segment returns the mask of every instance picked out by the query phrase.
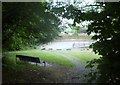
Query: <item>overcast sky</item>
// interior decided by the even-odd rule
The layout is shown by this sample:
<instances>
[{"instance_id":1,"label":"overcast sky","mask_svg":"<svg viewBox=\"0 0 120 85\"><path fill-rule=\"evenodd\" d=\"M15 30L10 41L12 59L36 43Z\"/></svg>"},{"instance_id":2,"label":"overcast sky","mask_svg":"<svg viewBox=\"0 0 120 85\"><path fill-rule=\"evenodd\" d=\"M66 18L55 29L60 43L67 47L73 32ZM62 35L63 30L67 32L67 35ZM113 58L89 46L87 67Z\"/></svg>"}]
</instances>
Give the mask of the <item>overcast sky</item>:
<instances>
[{"instance_id":1,"label":"overcast sky","mask_svg":"<svg viewBox=\"0 0 120 85\"><path fill-rule=\"evenodd\" d=\"M66 1L70 4L74 4L74 1L81 2L83 3L78 4L80 5L76 4L80 7L83 7L87 5L93 4L95 1L96 0L53 0L54 1L53 5L57 5L56 2L66 2ZM63 19L62 17L58 17L60 18L62 22L62 26L65 26L69 28L69 25L67 24L73 24L73 19L69 19L69 20L65 18ZM85 21L81 23L80 24L76 23L77 26L83 27L83 25L87 25L91 22ZM51 0L51 1L52 1L52 0Z\"/></svg>"}]
</instances>

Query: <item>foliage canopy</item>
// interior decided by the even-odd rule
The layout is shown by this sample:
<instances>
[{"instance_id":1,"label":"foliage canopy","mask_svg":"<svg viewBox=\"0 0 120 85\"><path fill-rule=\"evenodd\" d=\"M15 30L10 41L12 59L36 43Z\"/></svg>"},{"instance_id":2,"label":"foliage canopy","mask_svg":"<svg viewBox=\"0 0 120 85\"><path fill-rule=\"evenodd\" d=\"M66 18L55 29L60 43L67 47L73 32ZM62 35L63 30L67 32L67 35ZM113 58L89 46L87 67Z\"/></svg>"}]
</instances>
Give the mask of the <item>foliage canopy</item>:
<instances>
[{"instance_id":1,"label":"foliage canopy","mask_svg":"<svg viewBox=\"0 0 120 85\"><path fill-rule=\"evenodd\" d=\"M36 2L33 3L29 2L6 2L2 3L2 25L3 31L2 29L3 34L2 39L3 37L2 43L3 41L2 47L3 45L3 50L16 50L25 49L25 47L27 47L41 44L49 42L55 38L58 34L59 32L58 25L60 24L60 20L51 12L50 13L50 9L48 3Z\"/></svg>"}]
</instances>

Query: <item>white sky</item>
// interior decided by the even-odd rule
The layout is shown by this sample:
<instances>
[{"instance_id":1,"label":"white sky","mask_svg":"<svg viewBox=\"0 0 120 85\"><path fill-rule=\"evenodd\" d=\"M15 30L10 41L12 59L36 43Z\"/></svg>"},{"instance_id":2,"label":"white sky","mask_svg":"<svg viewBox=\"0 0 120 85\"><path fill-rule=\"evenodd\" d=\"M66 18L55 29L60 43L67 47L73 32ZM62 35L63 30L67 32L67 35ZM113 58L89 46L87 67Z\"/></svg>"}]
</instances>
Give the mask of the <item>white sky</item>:
<instances>
[{"instance_id":1,"label":"white sky","mask_svg":"<svg viewBox=\"0 0 120 85\"><path fill-rule=\"evenodd\" d=\"M73 19L69 19L69 20L65 18L65 19L60 18L62 21L62 26L65 26L69 28L68 24L72 24L71 25L73 24ZM81 24L76 23L76 26L78 26L82 27L89 24L91 22L87 21L84 21L80 23Z\"/></svg>"},{"instance_id":2,"label":"white sky","mask_svg":"<svg viewBox=\"0 0 120 85\"><path fill-rule=\"evenodd\" d=\"M85 6L87 4L88 5L96 1L96 0L47 0L45 1L52 2L53 2L53 5L56 5L56 2L64 2L69 4L73 4L75 2L73 1L78 2L82 2L82 3L78 5L80 6Z\"/></svg>"},{"instance_id":3,"label":"white sky","mask_svg":"<svg viewBox=\"0 0 120 85\"><path fill-rule=\"evenodd\" d=\"M82 1L82 3L77 6L83 7L87 4L88 5L92 4L96 1L95 0L76 0L75 1L80 2ZM62 20L62 26L65 26L69 28L68 24L73 24L73 19L69 19L69 20L65 18L63 19L62 17L58 17ZM71 5L74 1L75 0L52 0L54 1L54 6L55 4L56 6L55 2L58 2L56 1L61 2L66 2L67 1L71 3ZM85 21L79 24L77 22L76 25L77 26L83 27L83 25L87 25L91 22Z\"/></svg>"}]
</instances>

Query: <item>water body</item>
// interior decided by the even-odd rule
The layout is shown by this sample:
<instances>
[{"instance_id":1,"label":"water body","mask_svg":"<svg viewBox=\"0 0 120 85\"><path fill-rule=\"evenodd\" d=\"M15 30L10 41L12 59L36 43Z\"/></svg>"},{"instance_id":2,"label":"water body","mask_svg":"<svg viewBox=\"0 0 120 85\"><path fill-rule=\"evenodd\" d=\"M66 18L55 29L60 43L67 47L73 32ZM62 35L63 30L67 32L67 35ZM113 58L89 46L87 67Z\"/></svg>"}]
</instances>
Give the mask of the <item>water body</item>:
<instances>
[{"instance_id":1,"label":"water body","mask_svg":"<svg viewBox=\"0 0 120 85\"><path fill-rule=\"evenodd\" d=\"M52 48L53 50L60 49L70 49L75 48L86 47L90 47L88 46L94 42L95 41L89 40L57 40L59 41L55 41L43 46L43 47L40 48L44 48L48 49Z\"/></svg>"}]
</instances>

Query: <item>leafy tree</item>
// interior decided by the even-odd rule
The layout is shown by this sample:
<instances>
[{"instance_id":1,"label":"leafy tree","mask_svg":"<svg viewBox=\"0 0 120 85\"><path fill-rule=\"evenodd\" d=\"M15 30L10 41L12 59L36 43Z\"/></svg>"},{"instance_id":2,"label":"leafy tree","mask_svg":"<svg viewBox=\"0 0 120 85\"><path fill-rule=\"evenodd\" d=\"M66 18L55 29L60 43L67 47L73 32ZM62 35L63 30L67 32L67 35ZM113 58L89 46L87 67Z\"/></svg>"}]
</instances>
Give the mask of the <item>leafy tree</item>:
<instances>
[{"instance_id":1,"label":"leafy tree","mask_svg":"<svg viewBox=\"0 0 120 85\"><path fill-rule=\"evenodd\" d=\"M45 3L39 2L40 3L32 2L3 2L2 5L2 35L2 42L3 50L16 50L25 49L25 47L27 47L41 44L49 42L54 39L58 35L59 31L58 25L60 24L60 20L51 12L50 13L50 8L49 4L44 2Z\"/></svg>"},{"instance_id":2,"label":"leafy tree","mask_svg":"<svg viewBox=\"0 0 120 85\"><path fill-rule=\"evenodd\" d=\"M68 5L60 7L58 8L62 10L56 12L57 8L54 8L55 12L56 13L61 16L70 19L70 18L74 19L74 24L72 25L76 25L75 22L79 23L82 21L89 21L92 23L90 24L89 24L87 32L89 33L87 34L95 33L95 35L91 38L97 41L90 46L92 47L94 52L102 56L98 59L95 59L91 61L87 62L90 63L85 67L95 68L96 66L97 70L91 70L91 72L86 76L89 77L90 77L89 82L95 82L102 83L115 84L119 83L120 79L120 43L119 45L120 37L120 6L120 2L110 3L111 2L107 3L97 3L93 5L85 6L88 7L92 7L88 10L82 11L82 10L77 8L72 5ZM64 13L60 12L63 11Z\"/></svg>"},{"instance_id":3,"label":"leafy tree","mask_svg":"<svg viewBox=\"0 0 120 85\"><path fill-rule=\"evenodd\" d=\"M95 14L93 21L89 26L88 31L88 33L94 32L96 34L92 37L95 41L96 40L98 41L90 46L93 48L94 53L100 53L98 54L103 56L100 59L92 60L89 64L88 66L95 66L97 63L97 69L99 69L95 72L91 72L90 74L91 80L92 80L96 79L98 83L99 82L107 83L111 84L115 84L119 83L120 79L120 56L120 43L119 45L120 37L120 28L119 30L120 24L120 2L118 3L105 3L105 6L103 10L99 13L93 12L93 14Z\"/></svg>"}]
</instances>

